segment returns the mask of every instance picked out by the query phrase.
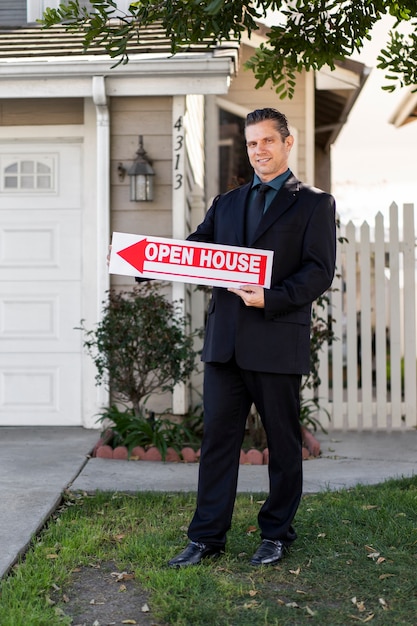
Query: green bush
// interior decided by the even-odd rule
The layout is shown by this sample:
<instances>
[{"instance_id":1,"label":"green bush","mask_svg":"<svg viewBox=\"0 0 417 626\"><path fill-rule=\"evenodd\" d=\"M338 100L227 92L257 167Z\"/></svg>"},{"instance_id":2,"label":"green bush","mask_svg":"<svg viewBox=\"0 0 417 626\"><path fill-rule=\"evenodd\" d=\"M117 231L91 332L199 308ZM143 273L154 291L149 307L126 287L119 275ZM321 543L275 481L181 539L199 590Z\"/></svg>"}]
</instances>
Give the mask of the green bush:
<instances>
[{"instance_id":1,"label":"green bush","mask_svg":"<svg viewBox=\"0 0 417 626\"><path fill-rule=\"evenodd\" d=\"M132 414L138 418L144 417L144 405L151 394L171 391L176 384L187 380L194 368L196 354L193 347L193 335L187 331L186 319L180 314L179 303L169 301L161 292L161 285L152 281L137 284L127 291L109 290L107 301L103 302L102 318L94 330L86 330L83 319L80 329L84 332L84 347L92 358L97 369L96 381L97 385L105 384L110 391L113 403L120 402L132 409Z\"/></svg>"}]
</instances>

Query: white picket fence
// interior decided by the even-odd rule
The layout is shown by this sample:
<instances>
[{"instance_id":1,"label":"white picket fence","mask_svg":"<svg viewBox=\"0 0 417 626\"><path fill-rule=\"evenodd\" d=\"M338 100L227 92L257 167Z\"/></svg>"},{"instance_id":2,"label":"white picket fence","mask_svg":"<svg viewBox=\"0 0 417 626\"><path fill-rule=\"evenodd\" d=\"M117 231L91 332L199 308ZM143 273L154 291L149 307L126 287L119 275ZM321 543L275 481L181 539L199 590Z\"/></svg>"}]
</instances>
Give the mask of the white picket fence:
<instances>
[{"instance_id":1,"label":"white picket fence","mask_svg":"<svg viewBox=\"0 0 417 626\"><path fill-rule=\"evenodd\" d=\"M416 363L416 292L415 285L416 271L414 209L412 204L404 204L400 224L398 207L394 202L390 207L389 225L385 225L382 213L376 215L374 229L365 221L359 229L351 222L340 228L339 235L347 239L338 245L337 272L330 295L331 302L327 312L333 319L333 329L337 339L323 349L320 359L320 385L318 395L321 410L318 416L326 430L381 430L385 431L416 428L417 422ZM330 422L326 413L330 413Z\"/></svg>"}]
</instances>

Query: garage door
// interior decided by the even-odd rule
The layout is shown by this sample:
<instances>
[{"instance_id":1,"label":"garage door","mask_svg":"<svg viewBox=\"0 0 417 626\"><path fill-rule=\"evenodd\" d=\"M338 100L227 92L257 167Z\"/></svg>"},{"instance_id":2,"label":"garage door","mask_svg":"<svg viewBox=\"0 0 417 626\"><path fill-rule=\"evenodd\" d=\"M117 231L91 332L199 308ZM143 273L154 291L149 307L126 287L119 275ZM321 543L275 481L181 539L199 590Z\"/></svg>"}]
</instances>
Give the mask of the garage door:
<instances>
[{"instance_id":1,"label":"garage door","mask_svg":"<svg viewBox=\"0 0 417 626\"><path fill-rule=\"evenodd\" d=\"M48 143L32 141L0 145L0 425L81 425L81 336L77 328L81 318L81 194L82 146L78 143Z\"/></svg>"}]
</instances>

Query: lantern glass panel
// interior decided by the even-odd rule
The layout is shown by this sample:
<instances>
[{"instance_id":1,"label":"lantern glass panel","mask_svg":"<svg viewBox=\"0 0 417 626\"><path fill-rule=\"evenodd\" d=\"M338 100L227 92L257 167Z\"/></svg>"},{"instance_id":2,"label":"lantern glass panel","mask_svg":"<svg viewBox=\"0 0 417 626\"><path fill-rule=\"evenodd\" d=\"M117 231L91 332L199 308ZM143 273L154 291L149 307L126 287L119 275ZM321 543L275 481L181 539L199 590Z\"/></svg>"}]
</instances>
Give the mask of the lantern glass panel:
<instances>
[{"instance_id":1,"label":"lantern glass panel","mask_svg":"<svg viewBox=\"0 0 417 626\"><path fill-rule=\"evenodd\" d=\"M151 201L153 198L153 177L148 175L140 174L132 175L130 181L130 193L131 201Z\"/></svg>"}]
</instances>

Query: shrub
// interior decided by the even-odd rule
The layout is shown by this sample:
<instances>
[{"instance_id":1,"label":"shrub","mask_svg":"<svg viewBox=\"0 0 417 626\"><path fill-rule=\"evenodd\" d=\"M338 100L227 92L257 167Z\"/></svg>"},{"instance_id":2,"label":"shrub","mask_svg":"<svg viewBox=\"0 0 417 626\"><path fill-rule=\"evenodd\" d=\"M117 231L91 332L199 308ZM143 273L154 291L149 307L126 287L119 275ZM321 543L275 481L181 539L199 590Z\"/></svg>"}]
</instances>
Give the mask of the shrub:
<instances>
[{"instance_id":1,"label":"shrub","mask_svg":"<svg viewBox=\"0 0 417 626\"><path fill-rule=\"evenodd\" d=\"M132 408L134 415L139 418L144 416L144 405L151 394L172 391L173 387L181 381L185 382L193 370L196 354L193 348L193 335L187 332L186 319L180 315L179 303L169 301L160 291L160 284L153 281L140 283L130 290L117 292L113 289L108 292L108 300L104 302L102 319L94 330L86 330L83 319L80 329L84 332L84 346L97 367L96 385L104 384L110 389L112 401L122 403Z\"/></svg>"}]
</instances>

